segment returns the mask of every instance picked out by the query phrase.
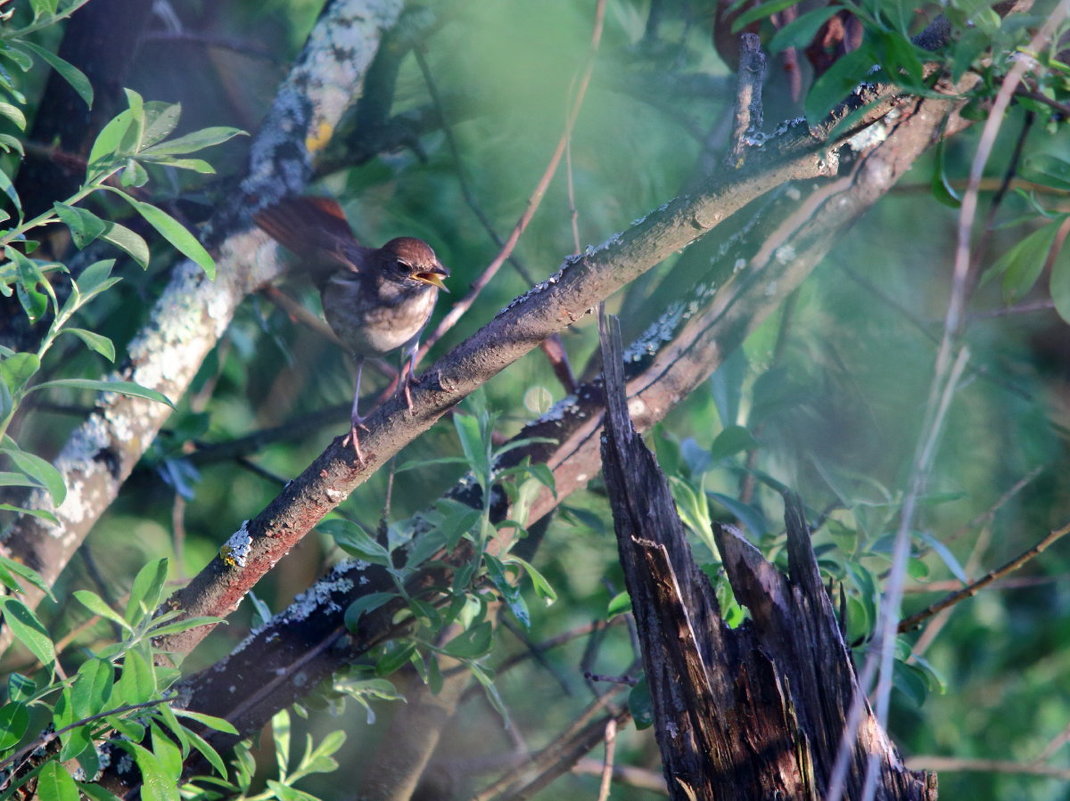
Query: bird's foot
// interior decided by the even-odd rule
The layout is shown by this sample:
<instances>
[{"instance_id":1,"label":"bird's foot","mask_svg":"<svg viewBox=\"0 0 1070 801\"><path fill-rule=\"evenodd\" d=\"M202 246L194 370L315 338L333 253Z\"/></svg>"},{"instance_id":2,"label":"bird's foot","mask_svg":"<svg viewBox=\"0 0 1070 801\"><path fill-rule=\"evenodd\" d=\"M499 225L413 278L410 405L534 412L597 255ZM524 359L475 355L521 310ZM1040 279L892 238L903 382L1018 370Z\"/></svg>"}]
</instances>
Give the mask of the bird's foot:
<instances>
[{"instance_id":1,"label":"bird's foot","mask_svg":"<svg viewBox=\"0 0 1070 801\"><path fill-rule=\"evenodd\" d=\"M413 375L409 374L400 379L397 393L403 396L405 400L407 409L411 415L414 411L414 404L411 389L413 385L418 385L421 381Z\"/></svg>"},{"instance_id":2,"label":"bird's foot","mask_svg":"<svg viewBox=\"0 0 1070 801\"><path fill-rule=\"evenodd\" d=\"M363 453L360 447L358 429L362 429L365 431L369 431L368 427L364 424L363 418L355 418L351 420L351 429L342 442L343 447L351 443L358 464L365 464L365 459Z\"/></svg>"}]
</instances>

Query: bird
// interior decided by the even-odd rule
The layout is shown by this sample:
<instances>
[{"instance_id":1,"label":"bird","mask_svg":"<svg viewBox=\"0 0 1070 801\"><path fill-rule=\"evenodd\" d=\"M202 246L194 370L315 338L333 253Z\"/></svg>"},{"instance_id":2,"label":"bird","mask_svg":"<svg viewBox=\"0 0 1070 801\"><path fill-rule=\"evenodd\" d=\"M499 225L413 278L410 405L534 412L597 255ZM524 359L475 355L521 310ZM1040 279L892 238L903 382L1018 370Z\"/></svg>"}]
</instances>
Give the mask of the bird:
<instances>
[{"instance_id":1,"label":"bird","mask_svg":"<svg viewBox=\"0 0 1070 801\"><path fill-rule=\"evenodd\" d=\"M440 289L449 292L443 281L451 275L428 243L413 237L398 237L375 249L359 244L338 202L328 197L288 196L254 214L254 223L293 254L319 290L326 322L356 361L357 369L349 432L342 445L351 444L358 463L365 462L357 429L368 430L358 410L364 359L402 349L403 355L398 390L405 398L409 411L413 409L411 386L415 381L415 360L420 337L432 313Z\"/></svg>"}]
</instances>

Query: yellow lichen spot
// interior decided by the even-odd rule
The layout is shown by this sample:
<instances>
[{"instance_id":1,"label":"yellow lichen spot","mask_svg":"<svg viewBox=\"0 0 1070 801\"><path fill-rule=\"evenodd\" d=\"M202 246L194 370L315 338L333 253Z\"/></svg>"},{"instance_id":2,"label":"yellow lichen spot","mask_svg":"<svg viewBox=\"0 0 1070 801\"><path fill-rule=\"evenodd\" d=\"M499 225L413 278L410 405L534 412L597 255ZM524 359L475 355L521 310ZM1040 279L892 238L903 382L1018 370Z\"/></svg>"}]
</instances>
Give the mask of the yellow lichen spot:
<instances>
[{"instance_id":1,"label":"yellow lichen spot","mask_svg":"<svg viewBox=\"0 0 1070 801\"><path fill-rule=\"evenodd\" d=\"M238 563L233 553L233 550L230 545L224 544L219 551L219 555L222 561L229 567L236 567Z\"/></svg>"},{"instance_id":2,"label":"yellow lichen spot","mask_svg":"<svg viewBox=\"0 0 1070 801\"><path fill-rule=\"evenodd\" d=\"M306 148L310 153L314 153L322 149L330 139L333 133L333 128L328 122L320 122L314 129L310 131L305 141Z\"/></svg>"}]
</instances>

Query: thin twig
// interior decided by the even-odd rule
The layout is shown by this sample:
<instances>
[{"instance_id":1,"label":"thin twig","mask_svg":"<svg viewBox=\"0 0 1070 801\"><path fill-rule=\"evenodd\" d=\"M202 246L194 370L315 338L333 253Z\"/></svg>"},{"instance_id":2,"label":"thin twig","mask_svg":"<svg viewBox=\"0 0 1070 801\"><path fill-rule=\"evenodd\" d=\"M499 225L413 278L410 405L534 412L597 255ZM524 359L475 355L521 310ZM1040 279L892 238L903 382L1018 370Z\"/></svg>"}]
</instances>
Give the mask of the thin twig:
<instances>
[{"instance_id":1,"label":"thin twig","mask_svg":"<svg viewBox=\"0 0 1070 801\"><path fill-rule=\"evenodd\" d=\"M963 312L969 292L971 272L970 239L978 204L979 184L1012 95L1028 65L1027 59L1021 58L1014 64L998 92L983 130L971 168L969 184L961 205L951 294L945 319L944 333L934 367L934 373L909 487L904 499L893 549L892 568L882 599L876 632L879 647L872 650L867 659L853 700L827 792L827 801L840 801L863 705L863 689L877 676L875 711L878 724L886 728L890 703L895 639L917 504L924 490L947 410L966 361L967 351L964 347L954 356L955 343L961 332ZM1063 0L1030 42L1030 50L1039 50L1070 10L1070 0ZM868 760L862 801L872 801L876 790L876 759Z\"/></svg>"},{"instance_id":2,"label":"thin twig","mask_svg":"<svg viewBox=\"0 0 1070 801\"><path fill-rule=\"evenodd\" d=\"M437 84L429 67L422 47L416 47L413 52L425 82L435 110L439 118L455 167L462 195L470 209L499 249L504 248L504 242L498 234L489 218L483 210L471 186L461 155L452 126L445 113L445 106L438 91ZM534 280L520 261L514 256L510 255L507 259L524 281L530 285Z\"/></svg>"},{"instance_id":3,"label":"thin twig","mask_svg":"<svg viewBox=\"0 0 1070 801\"><path fill-rule=\"evenodd\" d=\"M947 541L953 541L972 529L977 528L991 521L997 512L1040 475L1045 470L1044 466L1038 466L1017 481L1009 488L987 509L976 516L949 536Z\"/></svg>"},{"instance_id":4,"label":"thin twig","mask_svg":"<svg viewBox=\"0 0 1070 801\"><path fill-rule=\"evenodd\" d=\"M598 0L595 13L595 20L590 51L573 103L566 120L565 128L548 165L529 199L525 209L499 253L472 285L467 295L455 304L420 348L417 357L417 361L452 328L461 317L474 303L481 292L491 280L511 253L533 217L557 169L583 103L593 70L603 28L606 0Z\"/></svg>"},{"instance_id":5,"label":"thin twig","mask_svg":"<svg viewBox=\"0 0 1070 801\"><path fill-rule=\"evenodd\" d=\"M1070 780L1070 769L1002 760L967 759L937 756L916 756L906 759L907 767L913 770L922 770L943 772L974 772L1005 773L1031 775L1054 778L1064 780Z\"/></svg>"},{"instance_id":6,"label":"thin twig","mask_svg":"<svg viewBox=\"0 0 1070 801\"><path fill-rule=\"evenodd\" d=\"M598 801L608 801L614 770L617 723L616 718L611 718L606 722L605 733L605 754Z\"/></svg>"},{"instance_id":7,"label":"thin twig","mask_svg":"<svg viewBox=\"0 0 1070 801\"><path fill-rule=\"evenodd\" d=\"M924 609L900 621L897 628L898 633L904 633L915 628L926 619L940 611L977 594L979 590L1017 569L1040 554L1056 541L1070 532L1070 522L1062 527L1051 532L1036 544L995 570L991 571L981 578Z\"/></svg>"}]
</instances>

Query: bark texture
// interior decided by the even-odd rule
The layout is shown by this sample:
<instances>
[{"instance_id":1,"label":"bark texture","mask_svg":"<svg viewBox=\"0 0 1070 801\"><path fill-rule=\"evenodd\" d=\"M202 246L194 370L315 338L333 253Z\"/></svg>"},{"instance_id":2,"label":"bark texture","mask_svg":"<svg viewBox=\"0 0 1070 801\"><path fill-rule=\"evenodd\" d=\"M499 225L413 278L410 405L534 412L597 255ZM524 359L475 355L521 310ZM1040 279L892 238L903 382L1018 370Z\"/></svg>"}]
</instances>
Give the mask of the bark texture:
<instances>
[{"instance_id":1,"label":"bark texture","mask_svg":"<svg viewBox=\"0 0 1070 801\"><path fill-rule=\"evenodd\" d=\"M607 410L602 448L603 466L627 588L631 596L655 718L656 733L671 798L681 801L751 801L755 799L823 800L849 710L858 689L854 669L831 602L822 583L799 500L786 498L789 576L779 573L736 529L718 525L714 533L736 599L750 610L750 619L734 630L725 625L711 583L694 561L665 476L631 424L626 400L619 333L602 331ZM867 707L852 744L852 765L845 798L860 799L868 760L877 760L877 799L936 800L936 775L909 771Z\"/></svg>"}]
</instances>

